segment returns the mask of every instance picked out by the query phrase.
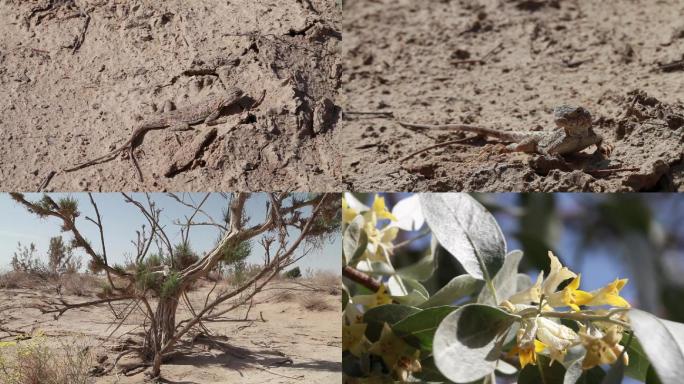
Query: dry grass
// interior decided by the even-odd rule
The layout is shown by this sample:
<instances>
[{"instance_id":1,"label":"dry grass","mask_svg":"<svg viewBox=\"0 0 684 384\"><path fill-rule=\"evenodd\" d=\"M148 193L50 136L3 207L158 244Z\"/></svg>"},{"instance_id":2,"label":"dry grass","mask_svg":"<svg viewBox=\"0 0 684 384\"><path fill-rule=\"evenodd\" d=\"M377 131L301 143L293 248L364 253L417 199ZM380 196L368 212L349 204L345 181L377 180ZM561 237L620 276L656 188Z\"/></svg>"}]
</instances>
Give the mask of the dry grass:
<instances>
[{"instance_id":1,"label":"dry grass","mask_svg":"<svg viewBox=\"0 0 684 384\"><path fill-rule=\"evenodd\" d=\"M9 384L88 384L93 382L88 373L92 364L92 357L86 348L75 345L62 345L61 348L53 349L47 347L43 336L38 336L26 341L21 342L15 346L0 346L0 370L3 374L2 383Z\"/></svg>"},{"instance_id":2,"label":"dry grass","mask_svg":"<svg viewBox=\"0 0 684 384\"><path fill-rule=\"evenodd\" d=\"M290 302L294 301L295 300L295 296L292 291L288 290L281 290L273 296L273 301L277 303Z\"/></svg>"},{"instance_id":3,"label":"dry grass","mask_svg":"<svg viewBox=\"0 0 684 384\"><path fill-rule=\"evenodd\" d=\"M72 274L64 274L59 277L59 284L61 285L62 293L79 296L90 296L95 295L98 291L102 289L103 284L105 281L100 277L89 274L74 273Z\"/></svg>"},{"instance_id":4,"label":"dry grass","mask_svg":"<svg viewBox=\"0 0 684 384\"><path fill-rule=\"evenodd\" d=\"M26 272L16 271L12 271L0 274L0 289L30 289L45 286L46 280L42 278Z\"/></svg>"},{"instance_id":5,"label":"dry grass","mask_svg":"<svg viewBox=\"0 0 684 384\"><path fill-rule=\"evenodd\" d=\"M313 285L319 287L327 292L331 295L335 296L339 296L341 293L341 277L337 274L331 272L325 271L316 271L309 279Z\"/></svg>"},{"instance_id":6,"label":"dry grass","mask_svg":"<svg viewBox=\"0 0 684 384\"><path fill-rule=\"evenodd\" d=\"M302 307L310 311L329 311L334 309L332 305L328 301L325 297L313 296L303 296L299 301Z\"/></svg>"}]
</instances>

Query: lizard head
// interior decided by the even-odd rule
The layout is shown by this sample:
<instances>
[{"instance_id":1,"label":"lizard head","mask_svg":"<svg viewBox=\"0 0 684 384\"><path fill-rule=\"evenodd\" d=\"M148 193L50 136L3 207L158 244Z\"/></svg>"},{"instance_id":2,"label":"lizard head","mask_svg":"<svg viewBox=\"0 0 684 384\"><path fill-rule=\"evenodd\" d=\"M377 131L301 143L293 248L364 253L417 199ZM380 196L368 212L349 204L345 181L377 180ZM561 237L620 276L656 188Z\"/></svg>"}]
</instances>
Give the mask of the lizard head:
<instances>
[{"instance_id":1,"label":"lizard head","mask_svg":"<svg viewBox=\"0 0 684 384\"><path fill-rule=\"evenodd\" d=\"M554 108L554 120L557 125L565 129L569 132L584 132L592 125L592 118L590 112L581 106L576 106L562 105Z\"/></svg>"}]
</instances>

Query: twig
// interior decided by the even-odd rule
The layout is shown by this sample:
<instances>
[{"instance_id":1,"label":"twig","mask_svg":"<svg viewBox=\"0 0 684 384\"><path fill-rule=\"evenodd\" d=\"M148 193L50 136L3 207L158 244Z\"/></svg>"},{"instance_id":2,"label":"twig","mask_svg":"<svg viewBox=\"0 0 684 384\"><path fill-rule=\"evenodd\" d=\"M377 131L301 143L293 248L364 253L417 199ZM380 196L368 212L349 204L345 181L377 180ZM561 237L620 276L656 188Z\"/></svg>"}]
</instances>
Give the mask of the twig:
<instances>
[{"instance_id":1,"label":"twig","mask_svg":"<svg viewBox=\"0 0 684 384\"><path fill-rule=\"evenodd\" d=\"M639 168L633 167L631 168L609 168L603 169L585 170L584 172L593 176L604 176L609 175L620 172L633 172L638 171L641 169Z\"/></svg>"},{"instance_id":2,"label":"twig","mask_svg":"<svg viewBox=\"0 0 684 384\"><path fill-rule=\"evenodd\" d=\"M343 266L343 275L353 281L373 291L373 292L377 292L381 288L382 284L374 279L368 275L352 267L348 266Z\"/></svg>"},{"instance_id":3,"label":"twig","mask_svg":"<svg viewBox=\"0 0 684 384\"><path fill-rule=\"evenodd\" d=\"M664 72L670 72L684 69L684 60L680 60L672 62L658 65L658 69L662 70Z\"/></svg>"},{"instance_id":4,"label":"twig","mask_svg":"<svg viewBox=\"0 0 684 384\"><path fill-rule=\"evenodd\" d=\"M54 170L51 170L46 176L41 183L38 188L38 192L42 192L47 187L49 183L56 173Z\"/></svg>"}]
</instances>

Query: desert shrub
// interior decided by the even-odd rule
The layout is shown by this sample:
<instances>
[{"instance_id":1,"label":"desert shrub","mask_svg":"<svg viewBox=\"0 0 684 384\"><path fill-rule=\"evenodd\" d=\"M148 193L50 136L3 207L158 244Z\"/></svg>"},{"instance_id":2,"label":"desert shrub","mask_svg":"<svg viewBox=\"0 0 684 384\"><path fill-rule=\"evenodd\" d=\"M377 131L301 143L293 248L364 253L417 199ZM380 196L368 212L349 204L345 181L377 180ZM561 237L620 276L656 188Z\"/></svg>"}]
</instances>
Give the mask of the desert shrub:
<instances>
[{"instance_id":1,"label":"desert shrub","mask_svg":"<svg viewBox=\"0 0 684 384\"><path fill-rule=\"evenodd\" d=\"M180 243L175 246L174 250L172 268L179 271L184 269L195 263L199 258L197 254L192 250L189 243Z\"/></svg>"},{"instance_id":2,"label":"desert shrub","mask_svg":"<svg viewBox=\"0 0 684 384\"><path fill-rule=\"evenodd\" d=\"M327 291L329 295L335 296L339 296L341 293L341 277L337 274L327 271L315 271L308 280L312 283L311 284L323 290Z\"/></svg>"},{"instance_id":3,"label":"desert shrub","mask_svg":"<svg viewBox=\"0 0 684 384\"><path fill-rule=\"evenodd\" d=\"M273 301L277 303L288 302L294 301L295 297L295 296L291 291L287 290L283 290L275 294L273 298Z\"/></svg>"},{"instance_id":4,"label":"desert shrub","mask_svg":"<svg viewBox=\"0 0 684 384\"><path fill-rule=\"evenodd\" d=\"M44 285L44 280L30 274L26 272L20 271L11 271L4 273L0 274L0 288L5 289L32 288Z\"/></svg>"},{"instance_id":5,"label":"desert shrub","mask_svg":"<svg viewBox=\"0 0 684 384\"><path fill-rule=\"evenodd\" d=\"M48 267L53 274L62 274L67 273L72 274L77 272L81 267L81 258L73 256L73 248L64 244L63 240L61 236L51 237L48 250Z\"/></svg>"},{"instance_id":6,"label":"desert shrub","mask_svg":"<svg viewBox=\"0 0 684 384\"><path fill-rule=\"evenodd\" d=\"M165 298L174 295L180 286L181 278L180 274L175 271L169 274L166 278L161 285L159 294L161 298Z\"/></svg>"},{"instance_id":7,"label":"desert shrub","mask_svg":"<svg viewBox=\"0 0 684 384\"><path fill-rule=\"evenodd\" d=\"M93 379L89 378L88 372L93 361L92 356L87 349L74 345L63 345L59 348L52 349L46 345L44 336L40 333L34 335L31 339L19 342L8 342L0 343L0 372L2 372L2 383L9 384L86 384L92 383Z\"/></svg>"},{"instance_id":8,"label":"desert shrub","mask_svg":"<svg viewBox=\"0 0 684 384\"><path fill-rule=\"evenodd\" d=\"M248 280L258 274L262 270L263 266L255 264L247 264L244 260L233 263L233 265L229 266L226 271L226 279L232 284L240 284Z\"/></svg>"},{"instance_id":9,"label":"desert shrub","mask_svg":"<svg viewBox=\"0 0 684 384\"><path fill-rule=\"evenodd\" d=\"M284 275L286 278L293 279L299 278L302 276L301 271L299 267L296 267L284 273Z\"/></svg>"},{"instance_id":10,"label":"desert shrub","mask_svg":"<svg viewBox=\"0 0 684 384\"><path fill-rule=\"evenodd\" d=\"M145 260L146 265L151 268L162 266L164 263L164 259L161 255L157 254L152 254L148 256L147 256Z\"/></svg>"},{"instance_id":11,"label":"desert shrub","mask_svg":"<svg viewBox=\"0 0 684 384\"><path fill-rule=\"evenodd\" d=\"M90 296L102 286L102 280L95 275L76 273L70 273L68 274L63 274L59 277L59 281L62 287L64 293L79 296Z\"/></svg>"},{"instance_id":12,"label":"desert shrub","mask_svg":"<svg viewBox=\"0 0 684 384\"><path fill-rule=\"evenodd\" d=\"M34 275L43 278L48 278L51 274L49 268L40 260L36 254L37 253L37 249L34 243L30 243L29 246L24 246L20 243L18 243L18 250L13 255L11 262L12 269L16 272L22 272Z\"/></svg>"},{"instance_id":13,"label":"desert shrub","mask_svg":"<svg viewBox=\"0 0 684 384\"><path fill-rule=\"evenodd\" d=\"M300 298L300 303L302 307L310 311L328 311L333 309L329 302L323 297L318 296L314 295L305 295Z\"/></svg>"}]
</instances>

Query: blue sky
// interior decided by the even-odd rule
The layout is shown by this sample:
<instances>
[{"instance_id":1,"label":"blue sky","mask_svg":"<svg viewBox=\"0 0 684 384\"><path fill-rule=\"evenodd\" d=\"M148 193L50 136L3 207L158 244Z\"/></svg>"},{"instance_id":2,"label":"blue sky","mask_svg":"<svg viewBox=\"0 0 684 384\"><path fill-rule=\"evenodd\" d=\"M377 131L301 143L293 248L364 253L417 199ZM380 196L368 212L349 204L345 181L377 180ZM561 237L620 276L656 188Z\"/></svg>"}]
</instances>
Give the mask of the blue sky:
<instances>
[{"instance_id":1,"label":"blue sky","mask_svg":"<svg viewBox=\"0 0 684 384\"><path fill-rule=\"evenodd\" d=\"M12 256L17 249L17 242L27 245L32 242L37 246L39 255L45 255L51 237L60 235L60 221L55 218L40 219L12 200L8 194L0 192L0 245L0 270L7 270ZM102 216L108 257L111 263L123 263L127 255L135 255L135 246L130 242L136 238L136 231L146 222L138 209L134 205L126 203L120 193L97 193L93 195ZM341 238L337 236L332 242L327 242L324 247L309 254L296 264L303 269L309 268L340 273ZM180 227L174 224L173 220L182 219L192 213L191 209L183 206L164 193L149 194L159 207L163 209L161 223L166 226L167 235L173 243L181 242ZM82 214L77 222L83 235L92 242L96 249L100 250L99 233L95 225L85 220L85 216L95 218L95 213L86 193L59 194L51 192L50 197L56 200L67 195L73 196L79 203L79 209ZM215 228L207 226L193 227L190 233L190 242L193 249L201 254L212 249L218 237L218 232ZM254 224L265 217L266 194L253 194L246 204L246 212ZM217 221L221 221L222 211L226 206L226 201L218 194L212 194L202 208ZM263 259L263 250L258 244L254 244L252 253L247 261L254 263L261 263ZM179 194L198 203L204 197L204 193ZM40 199L43 194L25 194L26 198L31 201ZM138 201L145 201L145 195L141 193L128 194ZM88 260L82 253L84 266ZM64 234L65 239L70 239L69 234Z\"/></svg>"}]
</instances>

